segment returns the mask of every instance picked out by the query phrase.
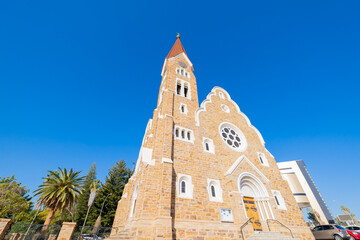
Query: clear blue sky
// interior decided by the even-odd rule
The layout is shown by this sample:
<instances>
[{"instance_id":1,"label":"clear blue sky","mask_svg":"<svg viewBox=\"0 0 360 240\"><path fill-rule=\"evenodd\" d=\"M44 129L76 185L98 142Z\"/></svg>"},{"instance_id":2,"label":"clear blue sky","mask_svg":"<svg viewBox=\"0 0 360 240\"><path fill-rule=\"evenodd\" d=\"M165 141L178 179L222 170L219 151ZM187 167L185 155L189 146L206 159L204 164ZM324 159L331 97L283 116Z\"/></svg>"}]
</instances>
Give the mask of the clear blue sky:
<instances>
[{"instance_id":1,"label":"clear blue sky","mask_svg":"<svg viewBox=\"0 0 360 240\"><path fill-rule=\"evenodd\" d=\"M65 167L87 172L93 162L97 163L99 179L104 180L107 171L115 161L124 158L130 166L136 161L146 124L156 105L163 61L175 41L176 32L181 32L183 45L194 65L198 84L200 103L214 86L224 87L263 135L268 149L278 161L303 159L314 180L334 215L340 214L340 205L345 205L360 217L359 193L358 189L360 161L359 95L360 33L359 1L161 1L20 1L2 0L0 7L0 176L14 175L33 191L41 182L47 170Z\"/></svg>"}]
</instances>

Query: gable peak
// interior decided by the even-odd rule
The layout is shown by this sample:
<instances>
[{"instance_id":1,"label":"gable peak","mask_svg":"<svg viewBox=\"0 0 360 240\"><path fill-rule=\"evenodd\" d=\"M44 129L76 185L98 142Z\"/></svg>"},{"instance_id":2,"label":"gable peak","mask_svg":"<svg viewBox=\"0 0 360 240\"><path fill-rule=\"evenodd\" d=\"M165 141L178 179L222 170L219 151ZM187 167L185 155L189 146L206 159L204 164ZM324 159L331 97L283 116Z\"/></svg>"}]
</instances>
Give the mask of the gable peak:
<instances>
[{"instance_id":1,"label":"gable peak","mask_svg":"<svg viewBox=\"0 0 360 240\"><path fill-rule=\"evenodd\" d=\"M180 35L178 32L176 39L177 37L177 39L174 44L172 48L166 58L167 59L174 57L182 53L184 53L187 57L187 55L183 46L180 40Z\"/></svg>"}]
</instances>

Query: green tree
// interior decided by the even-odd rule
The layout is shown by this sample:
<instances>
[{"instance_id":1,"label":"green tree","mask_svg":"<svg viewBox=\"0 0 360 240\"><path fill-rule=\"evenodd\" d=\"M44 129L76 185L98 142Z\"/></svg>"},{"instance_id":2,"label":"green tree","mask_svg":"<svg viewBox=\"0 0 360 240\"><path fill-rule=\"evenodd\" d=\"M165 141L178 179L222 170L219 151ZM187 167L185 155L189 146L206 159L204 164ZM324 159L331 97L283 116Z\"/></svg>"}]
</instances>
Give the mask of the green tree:
<instances>
[{"instance_id":1,"label":"green tree","mask_svg":"<svg viewBox=\"0 0 360 240\"><path fill-rule=\"evenodd\" d=\"M91 185L96 179L96 163L93 163L87 175L86 176L84 181L82 185L82 192L80 196L79 194L78 200L76 204L75 211L74 219L78 226L82 226L84 222L85 218L88 208L88 201L90 196L91 190Z\"/></svg>"},{"instance_id":2,"label":"green tree","mask_svg":"<svg viewBox=\"0 0 360 240\"><path fill-rule=\"evenodd\" d=\"M350 209L342 205L340 208L341 208L341 209L345 214L350 216L353 222L353 224L356 224L356 221L354 219L355 215L351 213Z\"/></svg>"},{"instance_id":3,"label":"green tree","mask_svg":"<svg viewBox=\"0 0 360 240\"><path fill-rule=\"evenodd\" d=\"M93 209L90 211L88 221L88 226L94 226L95 222L98 217L103 203L106 197L108 196L103 209L101 222L102 226L108 227L112 226L118 202L122 196L125 184L127 183L133 172L126 166L125 160L116 161L116 163L110 168L104 183L100 189L94 203Z\"/></svg>"},{"instance_id":4,"label":"green tree","mask_svg":"<svg viewBox=\"0 0 360 240\"><path fill-rule=\"evenodd\" d=\"M0 218L9 218L16 221L23 221L29 218L32 206L31 198L27 194L29 190L26 189L26 186L21 186L21 183L17 182L15 177L14 176L0 178Z\"/></svg>"},{"instance_id":5,"label":"green tree","mask_svg":"<svg viewBox=\"0 0 360 240\"><path fill-rule=\"evenodd\" d=\"M48 226L51 222L53 218L56 211L62 212L67 209L72 209L76 201L77 197L81 192L81 185L84 178L79 176L80 172L74 172L72 168L68 172L66 168L62 169L60 168L56 171L49 171L49 172L46 178L44 178L44 182L34 193L36 194L33 196L39 196L38 198L37 207L39 208L43 206L49 209L42 231L42 238L47 230Z\"/></svg>"},{"instance_id":6,"label":"green tree","mask_svg":"<svg viewBox=\"0 0 360 240\"><path fill-rule=\"evenodd\" d=\"M308 210L308 213L307 218L311 221L316 225L319 225L319 222L313 210Z\"/></svg>"}]
</instances>

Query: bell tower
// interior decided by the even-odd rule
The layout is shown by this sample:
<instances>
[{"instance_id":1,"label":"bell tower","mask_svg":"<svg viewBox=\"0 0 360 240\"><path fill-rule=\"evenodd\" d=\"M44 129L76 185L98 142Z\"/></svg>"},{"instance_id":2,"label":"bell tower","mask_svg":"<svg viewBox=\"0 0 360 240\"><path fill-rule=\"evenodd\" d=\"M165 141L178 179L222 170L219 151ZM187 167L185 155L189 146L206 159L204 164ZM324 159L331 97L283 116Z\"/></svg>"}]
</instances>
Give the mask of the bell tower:
<instances>
[{"instance_id":1,"label":"bell tower","mask_svg":"<svg viewBox=\"0 0 360 240\"><path fill-rule=\"evenodd\" d=\"M188 57L178 34L176 41L165 59L161 74L162 78L160 86L158 100L156 108L153 113L153 118L149 120L145 133L134 174L125 188L123 196L119 202L117 211L114 222L114 227L118 227L119 229L131 231L130 237L141 231L143 235L152 236L161 236L165 239L173 239L175 198L176 192L176 173L174 167L174 163L179 153L174 146L174 141L179 141L183 145L181 152L189 152L195 138L195 111L199 108L196 79L193 73L194 69L192 63ZM118 236L113 231L112 236Z\"/></svg>"}]
</instances>

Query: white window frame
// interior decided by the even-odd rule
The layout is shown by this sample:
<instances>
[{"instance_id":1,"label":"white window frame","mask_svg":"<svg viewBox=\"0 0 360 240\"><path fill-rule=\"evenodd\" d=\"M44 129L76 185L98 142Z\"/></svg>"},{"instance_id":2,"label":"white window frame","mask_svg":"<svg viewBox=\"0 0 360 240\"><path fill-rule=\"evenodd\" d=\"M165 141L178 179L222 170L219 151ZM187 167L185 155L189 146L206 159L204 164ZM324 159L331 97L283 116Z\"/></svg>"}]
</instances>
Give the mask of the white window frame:
<instances>
[{"instance_id":1,"label":"white window frame","mask_svg":"<svg viewBox=\"0 0 360 240\"><path fill-rule=\"evenodd\" d=\"M223 202L222 193L222 189L220 183L220 181L215 179L207 179L207 188L209 196L209 200L213 202ZM214 186L215 190L215 197L212 196L211 186Z\"/></svg>"},{"instance_id":2,"label":"white window frame","mask_svg":"<svg viewBox=\"0 0 360 240\"><path fill-rule=\"evenodd\" d=\"M203 145L204 151L210 153L215 154L215 146L212 139L203 137ZM208 151L206 148L206 143L208 143L209 149Z\"/></svg>"},{"instance_id":3,"label":"white window frame","mask_svg":"<svg viewBox=\"0 0 360 240\"><path fill-rule=\"evenodd\" d=\"M223 92L219 92L219 96L221 99L225 99L225 96Z\"/></svg>"},{"instance_id":4,"label":"white window frame","mask_svg":"<svg viewBox=\"0 0 360 240\"><path fill-rule=\"evenodd\" d=\"M227 113L230 113L230 110L228 106L224 104L222 104L221 107L222 110Z\"/></svg>"},{"instance_id":5,"label":"white window frame","mask_svg":"<svg viewBox=\"0 0 360 240\"><path fill-rule=\"evenodd\" d=\"M180 126L175 125L173 135L175 140L179 140L187 142L194 143L194 135L192 130L190 129L185 128ZM177 137L176 132L178 129L178 135ZM190 139L188 139L188 135L190 134Z\"/></svg>"},{"instance_id":6,"label":"white window frame","mask_svg":"<svg viewBox=\"0 0 360 240\"><path fill-rule=\"evenodd\" d=\"M269 163L267 158L265 154L260 152L258 152L258 159L260 163L264 166L265 166L269 167Z\"/></svg>"},{"instance_id":7,"label":"white window frame","mask_svg":"<svg viewBox=\"0 0 360 240\"><path fill-rule=\"evenodd\" d=\"M273 197L274 197L275 205L278 209L283 210L287 210L286 204L284 198L282 196L280 191L278 190L271 190ZM279 203L279 205L277 202L275 198L276 197Z\"/></svg>"},{"instance_id":8,"label":"white window frame","mask_svg":"<svg viewBox=\"0 0 360 240\"><path fill-rule=\"evenodd\" d=\"M176 77L175 88L175 92L177 96L181 96L185 98L190 99L191 99L191 90L190 83L181 79L177 78ZM180 92L180 94L177 93L177 89L178 83L181 87ZM185 97L185 93L184 88L185 90L185 85L186 85L188 89L187 94L187 96Z\"/></svg>"},{"instance_id":9,"label":"white window frame","mask_svg":"<svg viewBox=\"0 0 360 240\"><path fill-rule=\"evenodd\" d=\"M192 177L189 175L181 174L177 174L177 182L176 186L177 190L177 196L180 198L193 199L193 190ZM185 184L185 193L182 193L181 190L181 185L184 180Z\"/></svg>"},{"instance_id":10,"label":"white window frame","mask_svg":"<svg viewBox=\"0 0 360 240\"><path fill-rule=\"evenodd\" d=\"M175 72L180 76L185 77L185 78L190 79L190 73L183 68L179 67L181 68L176 68ZM184 73L182 76L181 71L182 69Z\"/></svg>"},{"instance_id":11,"label":"white window frame","mask_svg":"<svg viewBox=\"0 0 360 240\"><path fill-rule=\"evenodd\" d=\"M183 103L181 103L179 109L180 109L180 113L187 115L188 112L187 105ZM182 111L182 107L184 107L184 112Z\"/></svg>"}]
</instances>

